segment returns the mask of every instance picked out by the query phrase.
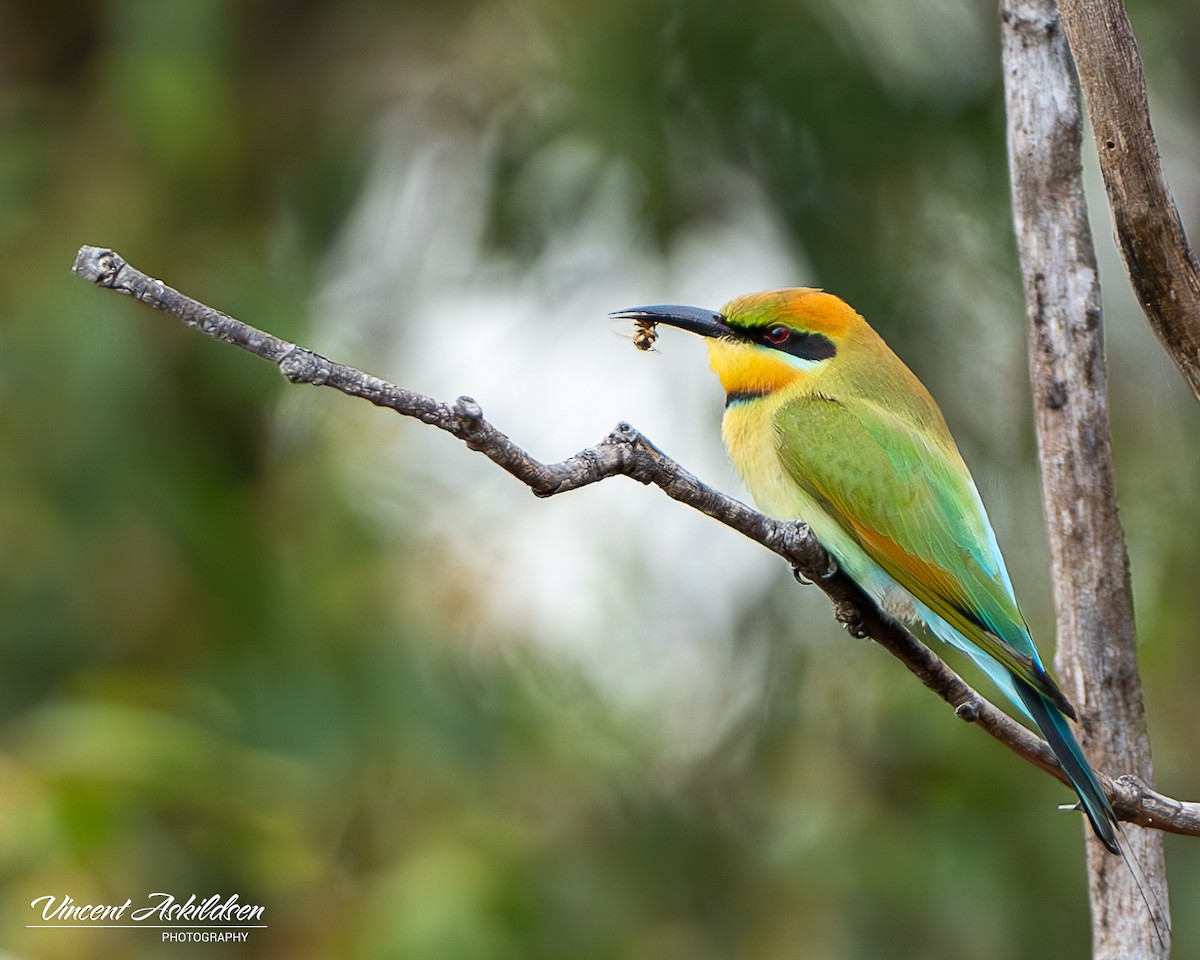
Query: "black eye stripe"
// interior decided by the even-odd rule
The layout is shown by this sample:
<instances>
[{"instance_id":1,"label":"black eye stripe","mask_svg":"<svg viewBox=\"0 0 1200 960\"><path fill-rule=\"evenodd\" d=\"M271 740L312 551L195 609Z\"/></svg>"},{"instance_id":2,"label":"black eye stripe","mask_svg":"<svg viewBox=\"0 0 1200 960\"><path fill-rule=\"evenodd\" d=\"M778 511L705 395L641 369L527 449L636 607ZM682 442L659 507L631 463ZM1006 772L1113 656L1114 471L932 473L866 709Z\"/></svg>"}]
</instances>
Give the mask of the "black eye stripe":
<instances>
[{"instance_id":1,"label":"black eye stripe","mask_svg":"<svg viewBox=\"0 0 1200 960\"><path fill-rule=\"evenodd\" d=\"M790 336L783 342L774 342L769 334L779 328L778 324L748 332L748 338L755 342L805 360L814 361L829 359L835 356L837 351L833 342L823 334L811 332L790 331Z\"/></svg>"}]
</instances>

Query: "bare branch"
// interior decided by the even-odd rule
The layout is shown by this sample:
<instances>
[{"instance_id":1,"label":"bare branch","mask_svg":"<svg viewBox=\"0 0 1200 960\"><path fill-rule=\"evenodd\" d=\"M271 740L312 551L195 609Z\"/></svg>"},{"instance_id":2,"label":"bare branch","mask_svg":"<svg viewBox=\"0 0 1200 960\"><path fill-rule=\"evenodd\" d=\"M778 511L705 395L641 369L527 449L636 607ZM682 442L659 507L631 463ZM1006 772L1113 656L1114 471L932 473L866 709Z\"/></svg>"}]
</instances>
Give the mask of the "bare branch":
<instances>
[{"instance_id":1,"label":"bare branch","mask_svg":"<svg viewBox=\"0 0 1200 960\"><path fill-rule=\"evenodd\" d=\"M1150 122L1144 73L1133 32L1121 0L1059 0L1057 5L1084 91L1112 213L1117 239L1133 288L1153 329L1199 399L1200 395L1200 268L1187 240L1179 214L1163 175L1158 147Z\"/></svg>"},{"instance_id":2,"label":"bare branch","mask_svg":"<svg viewBox=\"0 0 1200 960\"><path fill-rule=\"evenodd\" d=\"M1153 778L1137 662L1128 559L1118 515L1108 412L1099 282L1082 181L1080 91L1052 0L1001 0L1002 34L1014 217L1025 288L1029 335L1030 369L1058 619L1058 668L1068 695L1080 709L1082 744L1096 766L1135 771L1146 782ZM1143 909L1131 871L1093 840L1087 843L1095 958L1168 955L1167 923L1153 921ZM1167 904L1166 874L1161 834L1130 829L1126 839L1144 870L1155 904Z\"/></svg>"},{"instance_id":3,"label":"bare branch","mask_svg":"<svg viewBox=\"0 0 1200 960\"><path fill-rule=\"evenodd\" d=\"M1066 782L1047 744L978 694L898 621L881 611L837 565L802 522L772 519L702 483L628 424L621 423L606 439L557 464L541 464L485 419L478 403L464 396L451 405L402 388L261 331L187 297L130 266L112 250L85 245L79 251L73 271L90 282L135 297L195 329L275 363L290 381L330 387L451 433L516 477L538 496L547 497L620 475L660 487L669 497L697 509L776 553L822 590L833 602L837 619L855 636L869 637L899 659L927 687L955 709L957 717L976 724L1023 759ZM1182 803L1153 793L1139 784L1118 791L1110 780L1103 778L1120 816L1140 823L1152 818L1156 828L1200 836L1200 804Z\"/></svg>"}]
</instances>

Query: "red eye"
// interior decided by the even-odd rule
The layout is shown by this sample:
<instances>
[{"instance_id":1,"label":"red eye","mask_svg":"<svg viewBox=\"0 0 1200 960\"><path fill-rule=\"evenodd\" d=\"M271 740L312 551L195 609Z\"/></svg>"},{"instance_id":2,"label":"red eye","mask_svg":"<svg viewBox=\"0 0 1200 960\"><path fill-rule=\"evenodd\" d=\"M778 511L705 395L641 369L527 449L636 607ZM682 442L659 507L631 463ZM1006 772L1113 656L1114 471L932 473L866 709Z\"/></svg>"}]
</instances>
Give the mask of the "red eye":
<instances>
[{"instance_id":1,"label":"red eye","mask_svg":"<svg viewBox=\"0 0 1200 960\"><path fill-rule=\"evenodd\" d=\"M768 329L765 333L765 338L768 343L778 346L787 342L791 335L791 331L786 327L782 325L777 325Z\"/></svg>"}]
</instances>

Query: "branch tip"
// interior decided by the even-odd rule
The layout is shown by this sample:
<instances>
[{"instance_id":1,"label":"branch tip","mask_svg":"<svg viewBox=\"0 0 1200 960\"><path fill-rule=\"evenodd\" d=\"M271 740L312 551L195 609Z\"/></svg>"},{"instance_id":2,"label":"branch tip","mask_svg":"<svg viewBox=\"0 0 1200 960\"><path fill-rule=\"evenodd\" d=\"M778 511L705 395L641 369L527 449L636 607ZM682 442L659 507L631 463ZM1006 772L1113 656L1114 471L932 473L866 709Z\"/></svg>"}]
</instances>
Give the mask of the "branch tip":
<instances>
[{"instance_id":1,"label":"branch tip","mask_svg":"<svg viewBox=\"0 0 1200 960\"><path fill-rule=\"evenodd\" d=\"M116 277L126 265L125 261L112 249L88 245L84 245L79 249L72 269L73 273L94 284L107 287L115 286Z\"/></svg>"}]
</instances>

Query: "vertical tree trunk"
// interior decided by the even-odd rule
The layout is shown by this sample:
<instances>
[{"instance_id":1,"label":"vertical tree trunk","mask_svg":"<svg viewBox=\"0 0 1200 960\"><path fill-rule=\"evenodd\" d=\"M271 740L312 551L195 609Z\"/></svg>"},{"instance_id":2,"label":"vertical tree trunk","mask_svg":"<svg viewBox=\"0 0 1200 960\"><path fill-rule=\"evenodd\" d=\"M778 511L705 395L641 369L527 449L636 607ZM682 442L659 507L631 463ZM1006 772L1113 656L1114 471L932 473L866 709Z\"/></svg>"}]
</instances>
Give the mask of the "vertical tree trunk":
<instances>
[{"instance_id":1,"label":"vertical tree trunk","mask_svg":"<svg viewBox=\"0 0 1200 960\"><path fill-rule=\"evenodd\" d=\"M1150 781L1151 762L1135 656L1135 636L1127 557L1117 511L1108 416L1099 288L1081 178L1081 108L1078 82L1053 0L1000 0L1010 167L1016 229L1026 297L1032 387L1053 571L1058 628L1058 667L1065 691L1080 712L1082 745L1096 767L1112 774L1134 773ZM1084 825L1093 922L1093 947L1096 960L1168 957L1169 935L1164 917L1155 925L1126 863L1107 852ZM1161 835L1127 824L1128 847L1145 872L1150 900L1166 909L1167 893Z\"/></svg>"}]
</instances>

